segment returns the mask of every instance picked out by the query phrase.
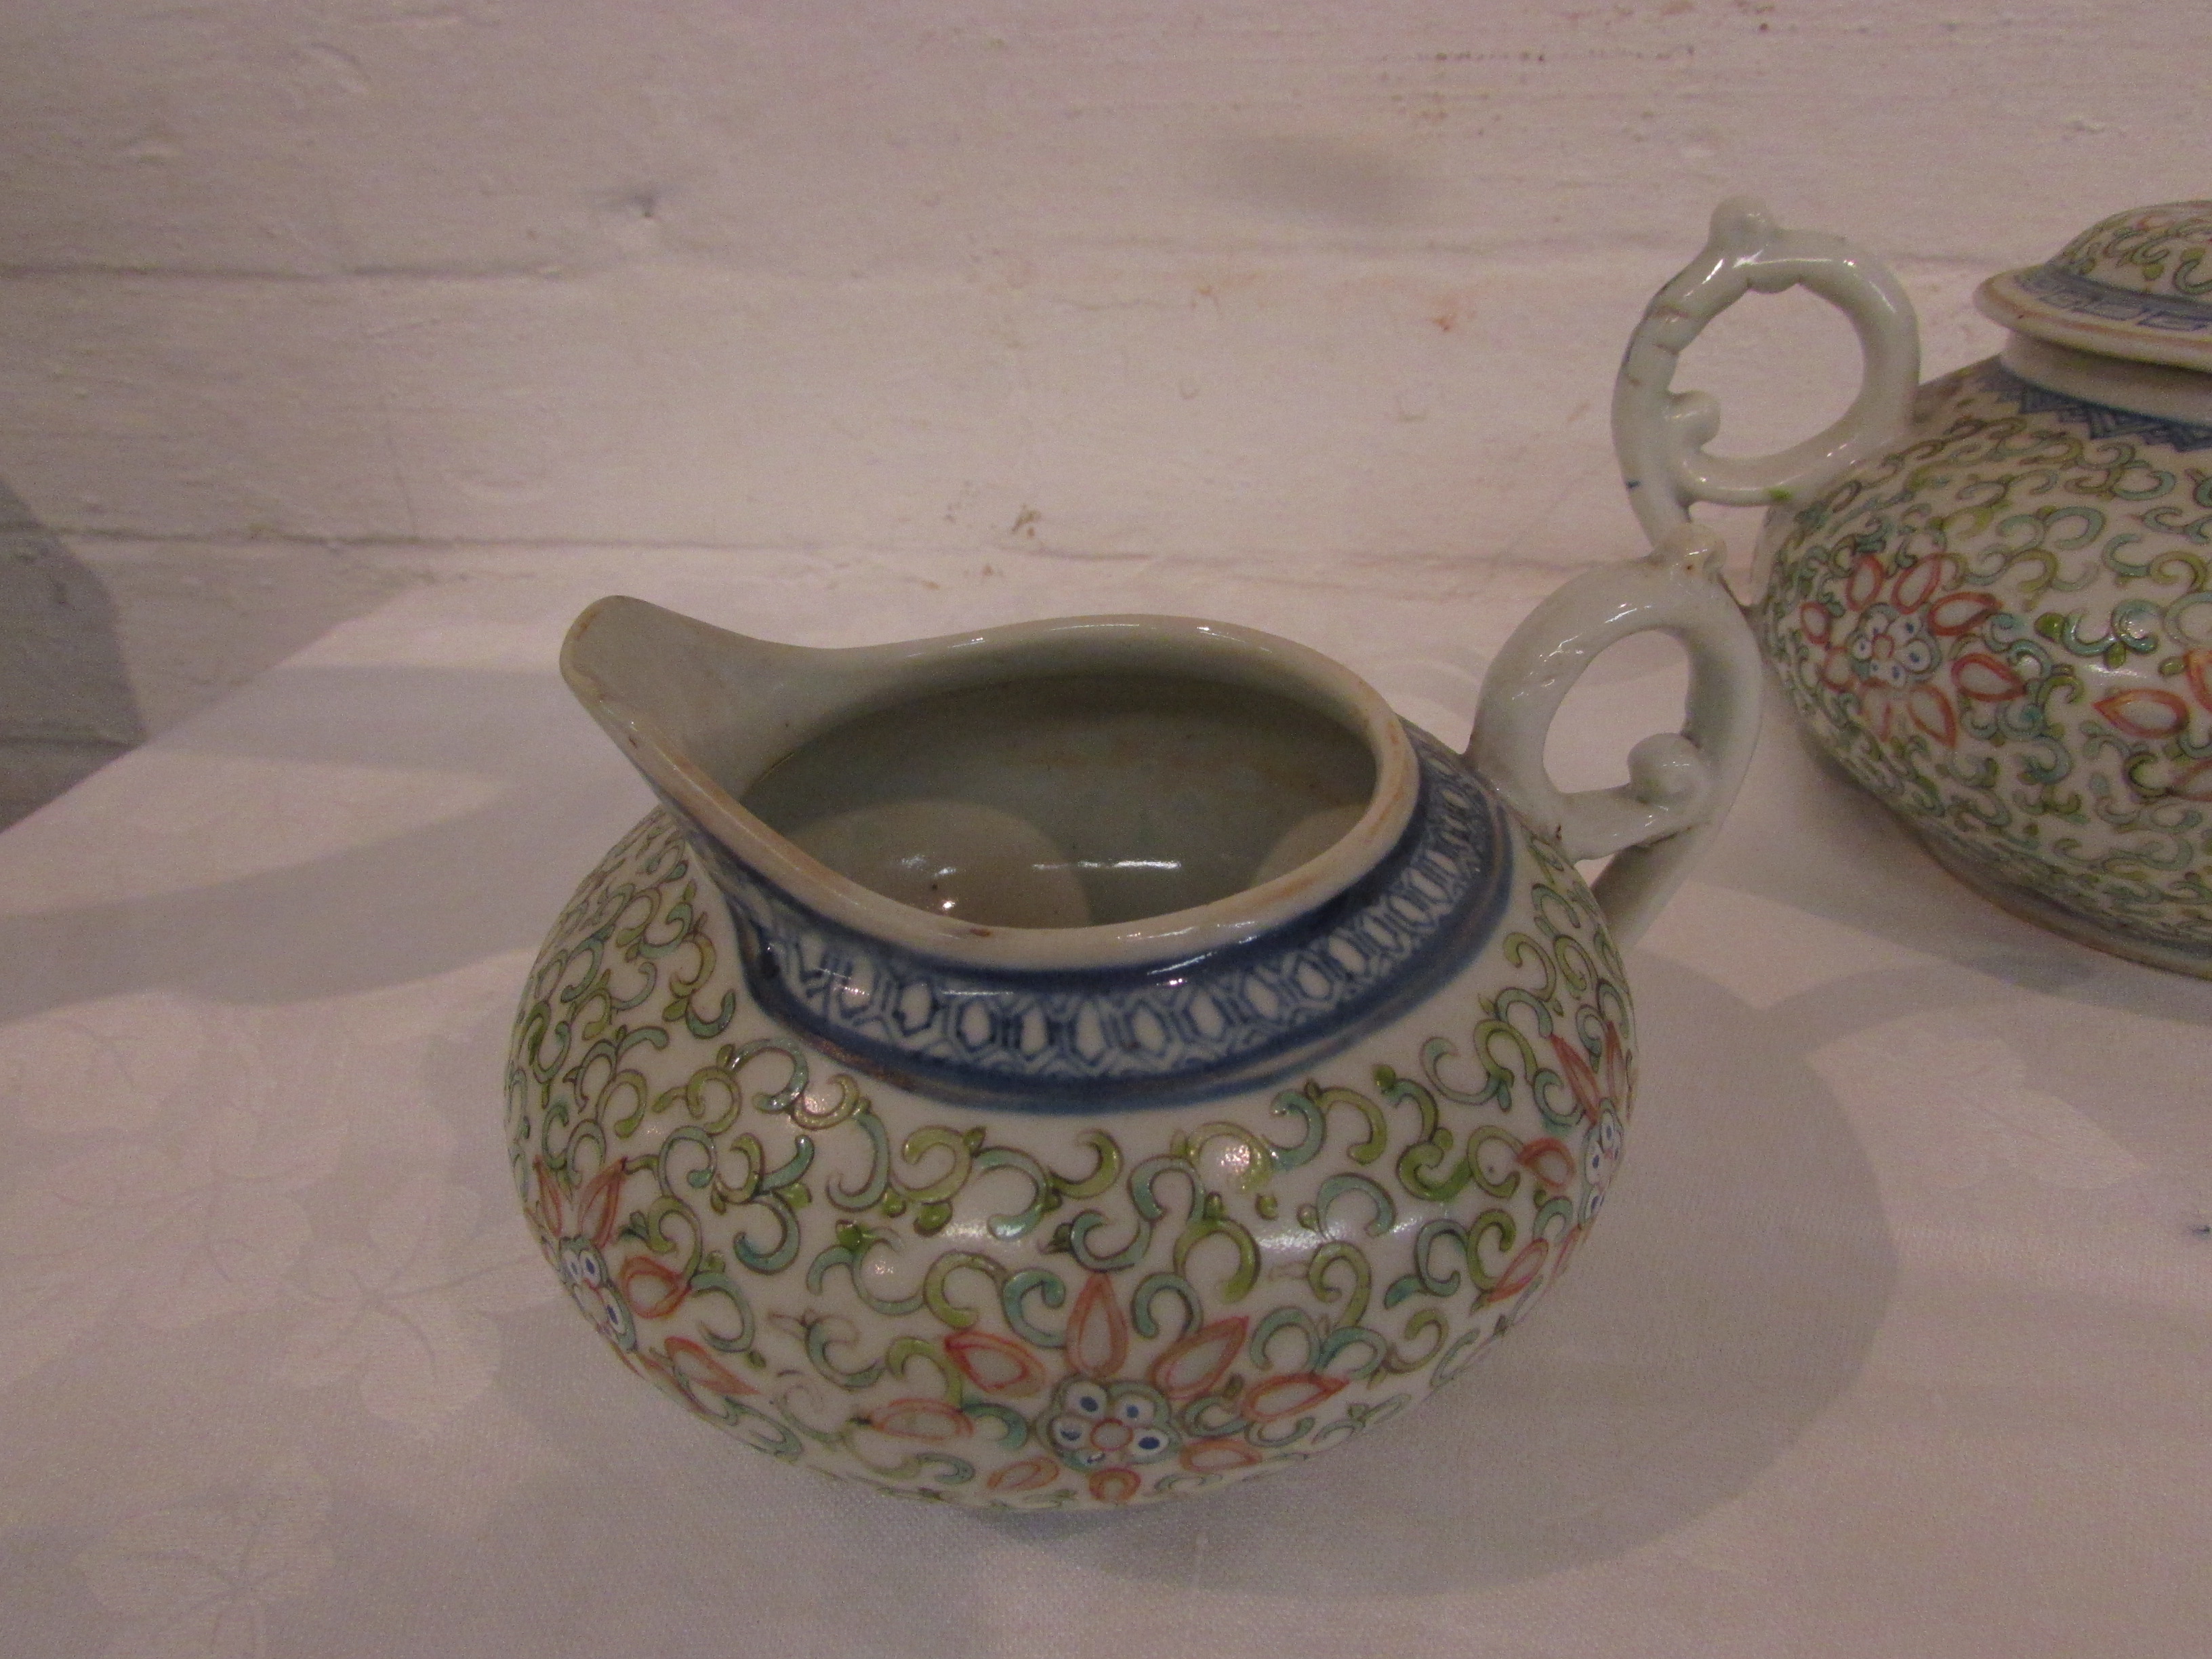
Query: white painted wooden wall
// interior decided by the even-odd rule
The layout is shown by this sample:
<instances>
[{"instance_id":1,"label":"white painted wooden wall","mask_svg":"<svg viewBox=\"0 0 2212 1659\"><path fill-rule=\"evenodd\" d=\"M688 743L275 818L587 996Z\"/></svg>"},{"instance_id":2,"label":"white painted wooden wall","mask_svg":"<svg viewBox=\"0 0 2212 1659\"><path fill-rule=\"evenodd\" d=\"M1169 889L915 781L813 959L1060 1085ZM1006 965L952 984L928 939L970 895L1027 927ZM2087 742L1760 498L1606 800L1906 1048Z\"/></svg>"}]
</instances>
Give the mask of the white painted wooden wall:
<instances>
[{"instance_id":1,"label":"white painted wooden wall","mask_svg":"<svg viewBox=\"0 0 2212 1659\"><path fill-rule=\"evenodd\" d=\"M1125 559L1164 559L1267 560L1352 587L1381 561L1577 562L1635 550L1607 446L1606 410L1615 357L1648 293L1695 249L1719 197L1756 192L1786 222L1842 231L1893 260L1922 307L1931 370L1982 356L1996 338L1966 304L1981 274L2043 256L2106 211L2212 191L2211 34L2201 0L1650 0L1080 1L639 0L10 0L0 35L0 480L24 503L0 564L0 740L86 754L173 720L398 584L466 571L476 549L685 544L763 560L802 550L888 568L919 557ZM1844 399L1856 358L1842 325L1793 295L1726 321L1698 354L1742 449L1809 430ZM123 701L41 698L58 659L115 682L117 652L131 680Z\"/></svg>"}]
</instances>

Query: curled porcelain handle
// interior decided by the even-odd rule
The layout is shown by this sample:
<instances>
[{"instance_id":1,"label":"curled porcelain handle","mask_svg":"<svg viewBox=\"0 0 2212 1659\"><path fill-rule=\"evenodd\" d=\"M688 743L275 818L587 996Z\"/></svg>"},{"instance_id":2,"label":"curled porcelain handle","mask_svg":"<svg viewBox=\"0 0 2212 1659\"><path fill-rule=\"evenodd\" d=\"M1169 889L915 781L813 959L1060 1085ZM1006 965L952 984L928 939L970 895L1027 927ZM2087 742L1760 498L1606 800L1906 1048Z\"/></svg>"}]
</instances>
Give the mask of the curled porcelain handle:
<instances>
[{"instance_id":1,"label":"curled porcelain handle","mask_svg":"<svg viewBox=\"0 0 2212 1659\"><path fill-rule=\"evenodd\" d=\"M1661 537L1654 551L1639 560L1583 572L1551 595L1518 628L1490 667L1467 756L1532 830L1555 841L1571 860L1614 856L1594 888L1614 938L1624 948L1639 936L1683 877L1735 798L1754 745L1761 708L1759 656L1748 628L1720 578L1724 547L1715 532L1686 523ZM1547 737L1559 704L1593 659L1609 645L1647 629L1668 633L1686 646L1691 664L1686 717L1680 731L1647 736L1629 751L1630 782L1620 787L1566 794L1553 786L1544 762Z\"/></svg>"},{"instance_id":2,"label":"curled porcelain handle","mask_svg":"<svg viewBox=\"0 0 2212 1659\"><path fill-rule=\"evenodd\" d=\"M1873 453L1905 424L1920 371L1917 321L1909 300L1888 268L1838 236L1779 228L1759 203L1732 198L1716 209L1706 246L1655 295L1632 336L1616 381L1613 413L1614 445L1632 502L1646 532L1655 539L1688 520L1687 507L1697 501L1737 506L1767 506L1802 501ZM1703 447L1719 430L1721 409L1711 394L1670 390L1677 360L1708 323L1751 289L1773 294L1801 283L1843 312L1857 334L1863 359L1863 383L1848 410L1825 430L1783 451L1756 458L1715 457Z\"/></svg>"}]
</instances>

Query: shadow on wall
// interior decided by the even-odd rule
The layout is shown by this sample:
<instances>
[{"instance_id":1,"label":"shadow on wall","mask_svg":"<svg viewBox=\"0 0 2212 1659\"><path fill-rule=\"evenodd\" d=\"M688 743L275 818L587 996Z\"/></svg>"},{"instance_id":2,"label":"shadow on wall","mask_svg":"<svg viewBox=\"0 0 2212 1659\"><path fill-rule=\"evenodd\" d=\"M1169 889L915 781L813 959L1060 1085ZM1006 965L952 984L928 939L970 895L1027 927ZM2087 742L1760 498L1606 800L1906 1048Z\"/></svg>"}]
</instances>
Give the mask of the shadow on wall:
<instances>
[{"instance_id":1,"label":"shadow on wall","mask_svg":"<svg viewBox=\"0 0 2212 1659\"><path fill-rule=\"evenodd\" d=\"M118 641L114 607L103 585L3 484L0 484L0 827L11 824L145 738L145 732Z\"/></svg>"}]
</instances>

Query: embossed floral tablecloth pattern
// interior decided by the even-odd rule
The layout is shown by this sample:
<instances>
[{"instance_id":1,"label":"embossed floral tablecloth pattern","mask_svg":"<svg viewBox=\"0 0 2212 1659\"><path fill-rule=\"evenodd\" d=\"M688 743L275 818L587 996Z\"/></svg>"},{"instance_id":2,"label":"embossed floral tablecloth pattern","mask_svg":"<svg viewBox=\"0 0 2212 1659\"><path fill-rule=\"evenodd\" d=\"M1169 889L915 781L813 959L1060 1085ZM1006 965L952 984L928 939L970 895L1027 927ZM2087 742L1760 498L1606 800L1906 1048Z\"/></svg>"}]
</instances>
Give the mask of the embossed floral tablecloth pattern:
<instances>
[{"instance_id":1,"label":"embossed floral tablecloth pattern","mask_svg":"<svg viewBox=\"0 0 2212 1659\"><path fill-rule=\"evenodd\" d=\"M529 954L576 879L644 806L641 789L557 685L552 656L567 617L614 588L792 641L858 643L1053 612L1143 608L1217 615L1298 636L1351 663L1424 726L1462 735L1482 663L1553 575L1448 567L1243 570L1172 562L882 568L811 558L749 575L724 558L476 557L471 574L353 624L0 839L0 1650L12 1656L994 1656L1316 1655L2201 1656L2212 1607L2212 987L2106 958L2008 919L1955 885L1776 724L1726 838L1631 962L1645 1039L1644 1095L1607 1224L1543 1311L1427 1408L1315 1464L1211 1499L1113 1517L995 1521L839 1488L734 1447L625 1375L559 1293L514 1207L501 1139L499 1057ZM1674 682L1653 653L1603 664L1563 760L1600 783Z\"/></svg>"}]
</instances>

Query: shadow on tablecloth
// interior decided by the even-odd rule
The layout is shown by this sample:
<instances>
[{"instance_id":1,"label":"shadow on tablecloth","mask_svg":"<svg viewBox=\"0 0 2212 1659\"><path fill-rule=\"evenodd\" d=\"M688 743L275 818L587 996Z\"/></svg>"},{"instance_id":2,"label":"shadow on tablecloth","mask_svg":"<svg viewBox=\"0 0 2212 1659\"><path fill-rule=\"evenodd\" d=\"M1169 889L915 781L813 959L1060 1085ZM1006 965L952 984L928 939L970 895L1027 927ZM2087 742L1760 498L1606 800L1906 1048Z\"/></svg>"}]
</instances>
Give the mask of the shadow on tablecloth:
<instances>
[{"instance_id":1,"label":"shadow on tablecloth","mask_svg":"<svg viewBox=\"0 0 2212 1659\"><path fill-rule=\"evenodd\" d=\"M11 950L0 955L0 1020L156 988L231 1005L277 1004L357 993L434 976L506 950L534 949L574 889L616 837L650 806L650 795L551 676L439 668L292 667L271 672L133 758L140 768L174 763L158 787L111 773L10 833L10 853L37 872L49 903L9 915ZM482 804L456 812L439 809L440 779L454 781ZM343 815L380 812L400 827L352 832ZM354 787L362 799L326 809L315 794ZM179 826L174 849L163 843L171 821ZM193 878L191 871L211 866L218 879Z\"/></svg>"},{"instance_id":2,"label":"shadow on tablecloth","mask_svg":"<svg viewBox=\"0 0 2212 1659\"><path fill-rule=\"evenodd\" d=\"M1767 898L2037 994L2203 1026L2212 1026L2212 983L2114 957L2008 915L1943 870L1902 824L1826 757L1800 729L1784 698L1769 679L1761 753L1737 807L1696 878Z\"/></svg>"},{"instance_id":3,"label":"shadow on tablecloth","mask_svg":"<svg viewBox=\"0 0 2212 1659\"><path fill-rule=\"evenodd\" d=\"M508 1323L506 1398L559 1463L531 1472L459 1549L387 1517L374 1553L429 1606L469 1607L487 1583L647 1586L642 1601L503 1595L496 1605L501 1650L585 1655L652 1631L655 1652L807 1651L927 1656L1031 1650L1024 1629L1084 1630L1083 1651L1181 1651L1145 1643L1236 1607L1266 1607L1279 1638L1289 1608L1310 1608L1316 1632L1337 1631L1362 1607L1522 1583L1610 1559L1670 1538L1762 1480L1860 1376L1899 1271L1873 1169L1838 1102L1802 1056L1827 1038L1830 1018L1790 1002L1756 1009L1690 969L1645 952L1635 960L1644 1088L1622 1178L1599 1231L1545 1306L1449 1389L1372 1435L1297 1468L1193 1500L1115 1515L1001 1517L890 1499L773 1463L690 1419L614 1365L569 1307L552 1304ZM716 1648L714 1632L749 1632L754 1647ZM1846 997L1832 1019L1863 1018L1865 998Z\"/></svg>"}]
</instances>

